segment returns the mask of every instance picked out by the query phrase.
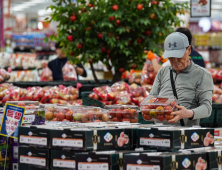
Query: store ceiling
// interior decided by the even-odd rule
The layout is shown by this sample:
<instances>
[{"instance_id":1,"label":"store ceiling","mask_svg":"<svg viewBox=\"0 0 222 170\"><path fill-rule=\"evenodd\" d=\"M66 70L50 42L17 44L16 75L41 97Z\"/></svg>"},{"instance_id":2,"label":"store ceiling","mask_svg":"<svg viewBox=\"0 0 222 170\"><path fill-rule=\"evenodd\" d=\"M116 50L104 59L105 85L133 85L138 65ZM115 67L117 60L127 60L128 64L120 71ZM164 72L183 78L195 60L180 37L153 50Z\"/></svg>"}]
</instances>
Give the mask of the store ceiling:
<instances>
[{"instance_id":1,"label":"store ceiling","mask_svg":"<svg viewBox=\"0 0 222 170\"><path fill-rule=\"evenodd\" d=\"M43 14L44 12L46 7L51 5L52 4L53 4L52 0L11 0L11 13L15 14L16 13L23 13L28 14L30 13L35 14L33 13L38 14L39 11L43 16ZM218 15L222 15L220 11L222 10L222 0L212 0L212 16L217 16L218 18ZM171 0L174 2L179 2L181 3L186 2L190 2L190 0ZM4 0L5 4L7 4L7 1L9 0ZM6 8L6 5L5 6Z\"/></svg>"}]
</instances>

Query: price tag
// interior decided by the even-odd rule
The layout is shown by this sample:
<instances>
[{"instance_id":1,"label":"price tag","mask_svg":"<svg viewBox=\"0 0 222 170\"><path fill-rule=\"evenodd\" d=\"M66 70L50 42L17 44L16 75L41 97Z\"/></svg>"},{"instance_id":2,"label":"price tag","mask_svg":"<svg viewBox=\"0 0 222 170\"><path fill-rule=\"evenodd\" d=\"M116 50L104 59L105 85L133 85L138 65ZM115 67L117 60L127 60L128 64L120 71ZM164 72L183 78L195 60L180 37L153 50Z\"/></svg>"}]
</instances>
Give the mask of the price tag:
<instances>
[{"instance_id":1,"label":"price tag","mask_svg":"<svg viewBox=\"0 0 222 170\"><path fill-rule=\"evenodd\" d=\"M14 159L18 159L18 146L14 146L13 149L13 157Z\"/></svg>"},{"instance_id":2,"label":"price tag","mask_svg":"<svg viewBox=\"0 0 222 170\"><path fill-rule=\"evenodd\" d=\"M71 168L75 169L75 161L73 160L69 160L57 159L53 159L53 166L56 167L67 168Z\"/></svg>"},{"instance_id":3,"label":"price tag","mask_svg":"<svg viewBox=\"0 0 222 170\"><path fill-rule=\"evenodd\" d=\"M140 145L151 146L157 146L170 147L170 139L161 139L147 138L140 138Z\"/></svg>"},{"instance_id":4,"label":"price tag","mask_svg":"<svg viewBox=\"0 0 222 170\"><path fill-rule=\"evenodd\" d=\"M109 170L109 168L108 163L102 163L98 162L94 163L84 162L79 162L78 167L79 170Z\"/></svg>"},{"instance_id":5,"label":"price tag","mask_svg":"<svg viewBox=\"0 0 222 170\"><path fill-rule=\"evenodd\" d=\"M62 146L73 147L82 148L83 146L83 140L81 139L71 139L57 138L53 138L53 142L52 145L55 146Z\"/></svg>"},{"instance_id":6,"label":"price tag","mask_svg":"<svg viewBox=\"0 0 222 170\"><path fill-rule=\"evenodd\" d=\"M35 144L43 146L47 146L47 138L43 137L36 137L30 136L20 135L20 143L31 144Z\"/></svg>"},{"instance_id":7,"label":"price tag","mask_svg":"<svg viewBox=\"0 0 222 170\"><path fill-rule=\"evenodd\" d=\"M46 159L45 158L33 157L21 155L20 158L20 163L29 164L41 166L44 166L45 168L46 164Z\"/></svg>"},{"instance_id":8,"label":"price tag","mask_svg":"<svg viewBox=\"0 0 222 170\"><path fill-rule=\"evenodd\" d=\"M127 164L127 170L160 170L160 166L154 165L145 165L131 164Z\"/></svg>"},{"instance_id":9,"label":"price tag","mask_svg":"<svg viewBox=\"0 0 222 170\"><path fill-rule=\"evenodd\" d=\"M35 115L24 115L23 125L24 124L28 124L32 123L35 119Z\"/></svg>"}]
</instances>

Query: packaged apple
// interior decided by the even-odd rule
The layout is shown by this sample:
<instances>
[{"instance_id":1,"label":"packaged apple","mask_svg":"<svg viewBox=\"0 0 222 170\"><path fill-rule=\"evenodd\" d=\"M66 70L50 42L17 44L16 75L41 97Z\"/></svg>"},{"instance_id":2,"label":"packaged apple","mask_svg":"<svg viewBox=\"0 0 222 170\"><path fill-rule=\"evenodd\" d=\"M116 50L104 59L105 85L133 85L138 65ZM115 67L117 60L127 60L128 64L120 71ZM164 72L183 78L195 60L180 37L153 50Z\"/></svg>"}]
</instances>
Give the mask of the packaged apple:
<instances>
[{"instance_id":1,"label":"packaged apple","mask_svg":"<svg viewBox=\"0 0 222 170\"><path fill-rule=\"evenodd\" d=\"M39 108L39 102L37 101L7 101L6 103L15 105L23 107L27 108L26 109L26 111L29 110L35 110Z\"/></svg>"},{"instance_id":2,"label":"packaged apple","mask_svg":"<svg viewBox=\"0 0 222 170\"><path fill-rule=\"evenodd\" d=\"M68 62L63 66L62 71L63 73L63 77L64 81L76 81L77 80L77 76L76 71L73 65Z\"/></svg>"},{"instance_id":3,"label":"packaged apple","mask_svg":"<svg viewBox=\"0 0 222 170\"><path fill-rule=\"evenodd\" d=\"M175 117L171 113L176 110L177 101L175 97L171 96L169 97L157 96L149 95L140 105L141 110L144 120L148 121L152 121L157 120L162 121L167 120L167 121L172 119Z\"/></svg>"},{"instance_id":4,"label":"packaged apple","mask_svg":"<svg viewBox=\"0 0 222 170\"><path fill-rule=\"evenodd\" d=\"M126 83L122 81L118 82L117 82L112 85L111 88L116 90L117 91L129 91L129 85Z\"/></svg>"},{"instance_id":5,"label":"packaged apple","mask_svg":"<svg viewBox=\"0 0 222 170\"><path fill-rule=\"evenodd\" d=\"M71 109L73 113L73 116L74 122L82 123L99 122L107 122L109 119L109 115L106 113L109 112L105 109L104 109L97 107L79 107Z\"/></svg>"},{"instance_id":6,"label":"packaged apple","mask_svg":"<svg viewBox=\"0 0 222 170\"><path fill-rule=\"evenodd\" d=\"M134 105L111 105L109 106L105 106L105 110L106 108L108 111L109 121L118 122L125 122L136 123L138 122L139 108L138 106Z\"/></svg>"},{"instance_id":7,"label":"packaged apple","mask_svg":"<svg viewBox=\"0 0 222 170\"><path fill-rule=\"evenodd\" d=\"M73 118L73 113L69 107L60 106L54 105L46 105L45 108L45 120L48 121L68 121L72 122L74 121Z\"/></svg>"}]
</instances>

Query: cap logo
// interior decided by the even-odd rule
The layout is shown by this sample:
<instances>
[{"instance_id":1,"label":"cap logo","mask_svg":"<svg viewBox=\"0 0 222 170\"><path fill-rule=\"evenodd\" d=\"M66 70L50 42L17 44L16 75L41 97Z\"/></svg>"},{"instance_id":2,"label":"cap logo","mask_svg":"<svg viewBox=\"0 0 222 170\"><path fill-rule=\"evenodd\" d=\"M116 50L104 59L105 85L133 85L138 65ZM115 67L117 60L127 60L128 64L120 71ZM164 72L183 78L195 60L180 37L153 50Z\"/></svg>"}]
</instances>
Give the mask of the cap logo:
<instances>
[{"instance_id":1,"label":"cap logo","mask_svg":"<svg viewBox=\"0 0 222 170\"><path fill-rule=\"evenodd\" d=\"M171 46L177 47L177 43L175 41L172 45L172 43L169 43L169 48L171 48Z\"/></svg>"}]
</instances>

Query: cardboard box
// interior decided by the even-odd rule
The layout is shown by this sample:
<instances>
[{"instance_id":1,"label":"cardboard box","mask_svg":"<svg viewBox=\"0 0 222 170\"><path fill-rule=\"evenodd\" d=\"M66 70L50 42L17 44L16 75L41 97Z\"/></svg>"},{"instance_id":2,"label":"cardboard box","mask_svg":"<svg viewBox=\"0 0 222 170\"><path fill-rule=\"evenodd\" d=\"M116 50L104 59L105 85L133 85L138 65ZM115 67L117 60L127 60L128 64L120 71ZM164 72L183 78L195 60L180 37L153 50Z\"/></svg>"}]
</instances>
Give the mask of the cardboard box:
<instances>
[{"instance_id":1,"label":"cardboard box","mask_svg":"<svg viewBox=\"0 0 222 170\"><path fill-rule=\"evenodd\" d=\"M18 140L13 138L12 140L11 138L11 153L10 157L12 162L17 162L18 160Z\"/></svg>"},{"instance_id":2,"label":"cardboard box","mask_svg":"<svg viewBox=\"0 0 222 170\"><path fill-rule=\"evenodd\" d=\"M67 148L74 150L86 150L84 151L91 150L129 150L133 148L133 142L132 129L127 127L119 128L115 128L111 127L113 128L83 128L63 129L51 130L50 136L51 140L50 146L52 149L56 149Z\"/></svg>"},{"instance_id":3,"label":"cardboard box","mask_svg":"<svg viewBox=\"0 0 222 170\"><path fill-rule=\"evenodd\" d=\"M76 170L86 170L84 169L91 170L119 170L118 159L119 161L119 154L114 153L116 152L111 153L109 152L99 153L99 151L97 155L97 153L76 153Z\"/></svg>"},{"instance_id":4,"label":"cardboard box","mask_svg":"<svg viewBox=\"0 0 222 170\"><path fill-rule=\"evenodd\" d=\"M49 149L42 149L31 147L23 147L19 146L19 154L18 158L19 158L18 162L19 164L19 168L20 170L24 170L28 169L29 170L40 169L49 170L50 153Z\"/></svg>"},{"instance_id":5,"label":"cardboard box","mask_svg":"<svg viewBox=\"0 0 222 170\"><path fill-rule=\"evenodd\" d=\"M138 149L130 151L97 151L80 153L76 153L76 170L85 170L85 168L88 168L90 170L107 170L123 170L124 168L124 164L125 160L124 159L125 155L130 153L137 154L146 152L156 152L156 150L148 150L144 151L142 148L138 148Z\"/></svg>"},{"instance_id":6,"label":"cardboard box","mask_svg":"<svg viewBox=\"0 0 222 170\"><path fill-rule=\"evenodd\" d=\"M137 130L138 147L143 147L147 149L153 148L161 150L168 150L170 151L182 149L186 149L202 147L213 147L214 145L214 139L213 137L214 133L214 129L206 128L194 128L174 127L158 127L154 128L141 128Z\"/></svg>"},{"instance_id":7,"label":"cardboard box","mask_svg":"<svg viewBox=\"0 0 222 170\"><path fill-rule=\"evenodd\" d=\"M19 162L10 162L10 164L11 170L19 170L18 163Z\"/></svg>"},{"instance_id":8,"label":"cardboard box","mask_svg":"<svg viewBox=\"0 0 222 170\"><path fill-rule=\"evenodd\" d=\"M192 170L197 170L197 166L201 166L198 162L199 158L202 161L206 161L206 153L186 153L188 154L180 153L165 153L157 152L155 153L139 153L125 154L124 157L124 170L127 170L132 169L130 170L144 169L149 170L147 169L154 170L183 170L187 169ZM207 163L205 162L204 166L207 166Z\"/></svg>"},{"instance_id":9,"label":"cardboard box","mask_svg":"<svg viewBox=\"0 0 222 170\"><path fill-rule=\"evenodd\" d=\"M37 126L20 126L18 130L18 144L21 145L36 146L45 148L49 148L50 138L50 130L51 126L48 126L41 125Z\"/></svg>"},{"instance_id":10,"label":"cardboard box","mask_svg":"<svg viewBox=\"0 0 222 170\"><path fill-rule=\"evenodd\" d=\"M75 154L76 153L72 151L62 150L51 150L51 161L50 166L51 170L76 170L76 163L75 158L76 160Z\"/></svg>"}]
</instances>

